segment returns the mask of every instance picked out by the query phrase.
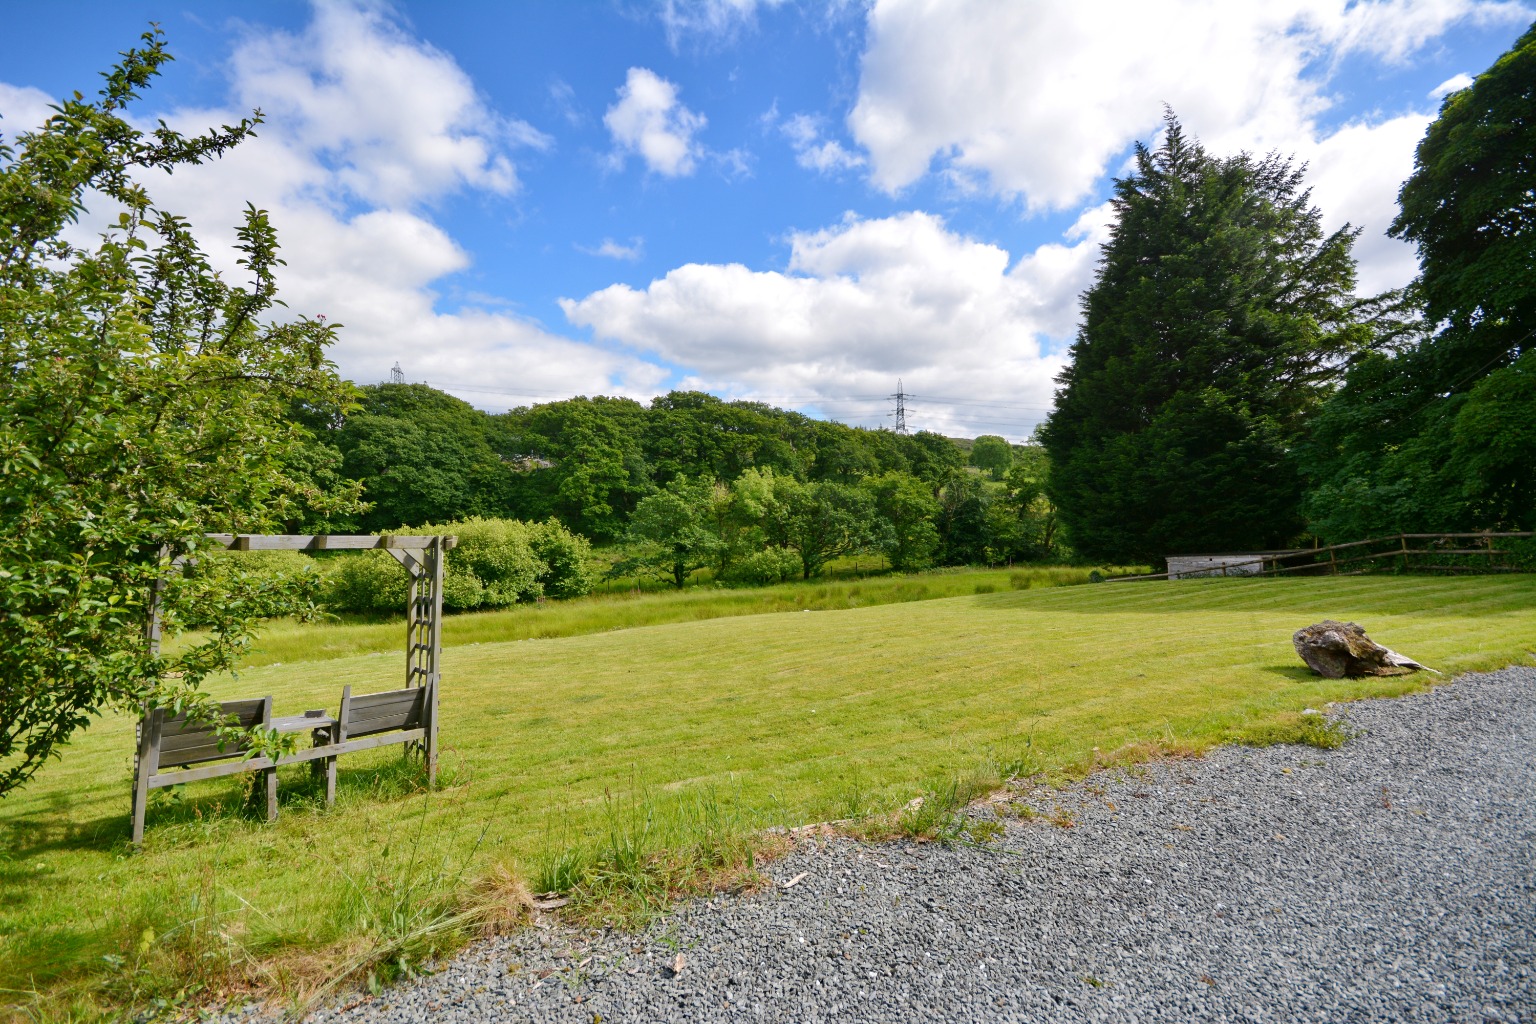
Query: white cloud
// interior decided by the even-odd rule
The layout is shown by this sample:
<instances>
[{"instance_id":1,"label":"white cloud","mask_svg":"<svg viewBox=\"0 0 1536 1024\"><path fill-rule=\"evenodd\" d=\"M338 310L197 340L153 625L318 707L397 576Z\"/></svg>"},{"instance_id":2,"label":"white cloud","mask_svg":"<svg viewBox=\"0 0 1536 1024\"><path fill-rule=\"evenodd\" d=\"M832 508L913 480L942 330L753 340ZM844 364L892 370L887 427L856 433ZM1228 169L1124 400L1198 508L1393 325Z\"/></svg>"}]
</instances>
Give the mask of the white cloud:
<instances>
[{"instance_id":1,"label":"white cloud","mask_svg":"<svg viewBox=\"0 0 1536 1024\"><path fill-rule=\"evenodd\" d=\"M1400 63L1455 24L1463 21L1480 26L1525 23L1533 15L1530 6L1510 0L1370 0L1351 3L1344 0L1291 0L1302 28L1315 34L1321 46L1331 46L1338 55L1362 51L1392 63Z\"/></svg>"},{"instance_id":2,"label":"white cloud","mask_svg":"<svg viewBox=\"0 0 1536 1024\"><path fill-rule=\"evenodd\" d=\"M665 29L669 44L675 52L684 37L693 36L703 37L707 40L731 40L741 30L754 24L758 8L777 8L785 0L661 0L657 14Z\"/></svg>"},{"instance_id":3,"label":"white cloud","mask_svg":"<svg viewBox=\"0 0 1536 1024\"><path fill-rule=\"evenodd\" d=\"M858 100L847 118L853 139L867 151L872 184L895 194L931 172L943 176L962 195L994 195L1032 210L1072 209L1117 170L1131 141L1153 135L1165 101L1214 153L1282 151L1311 162L1315 194L1330 221L1361 225L1362 286L1404 284L1413 272L1412 249L1382 236L1395 211L1391 206L1431 111L1376 117L1333 130L1321 128L1320 117L1333 104L1329 81L1341 59L1354 53L1389 62L1403 62L1458 22L1498 23L1528 20L1531 9L1520 4L1482 0L1292 0L1286 3L1234 4L1216 0L1170 0L1160 5L1093 0L1072 4L1002 4L973 0L937 5L898 0L877 0L870 9Z\"/></svg>"},{"instance_id":4,"label":"white cloud","mask_svg":"<svg viewBox=\"0 0 1536 1024\"><path fill-rule=\"evenodd\" d=\"M0 81L0 138L11 144L18 135L38 128L54 112L48 108L58 101L36 88L15 86Z\"/></svg>"},{"instance_id":5,"label":"white cloud","mask_svg":"<svg viewBox=\"0 0 1536 1024\"><path fill-rule=\"evenodd\" d=\"M894 193L936 168L1002 196L1020 198L1032 209L1068 207L1088 194L1128 143L1153 131L1167 101L1196 133L1218 150L1288 148L1315 135L1315 120L1331 103L1317 64L1358 50L1398 60L1459 20L1522 18L1520 6L1465 0L1389 0L1351 5L1344 0L1295 0L1286 4L1234 4L1216 0L1169 0L1165 3L1000 4L978 0L942 5L880 0L870 9L858 100L848 118L854 139L870 153L872 181Z\"/></svg>"},{"instance_id":6,"label":"white cloud","mask_svg":"<svg viewBox=\"0 0 1536 1024\"><path fill-rule=\"evenodd\" d=\"M703 148L693 138L707 124L704 117L691 111L679 101L677 87L648 69L633 67L628 70L625 84L619 88L617 101L603 117L615 143L614 164L621 167L626 154L638 154L649 170L669 177L686 176L693 172Z\"/></svg>"},{"instance_id":7,"label":"white cloud","mask_svg":"<svg viewBox=\"0 0 1536 1024\"><path fill-rule=\"evenodd\" d=\"M1474 83L1473 77L1466 73L1460 73L1443 82L1430 92L1427 97L1433 99L1440 99L1450 94L1469 87Z\"/></svg>"},{"instance_id":8,"label":"white cloud","mask_svg":"<svg viewBox=\"0 0 1536 1024\"><path fill-rule=\"evenodd\" d=\"M180 109L158 115L187 133L234 121L257 105L269 116L257 135L216 161L145 179L160 205L188 217L218 270L235 281L245 276L234 262L234 228L246 199L269 211L282 245L278 292L293 315L321 315L344 325L330 354L343 374L364 384L384 379L397 360L411 379L472 386L474 403L493 408L575 393L654 395L667 372L640 359L556 335L528 317L475 302L449 313L440 310L438 289L444 277L469 269L471 257L424 212L434 200L462 190L503 197L517 188L513 153L520 147L545 143L531 127L488 108L451 57L408 36L378 8L323 2L308 27L296 35L247 35L229 60L231 106L213 109ZM7 113L15 88L0 86L0 113Z\"/></svg>"},{"instance_id":9,"label":"white cloud","mask_svg":"<svg viewBox=\"0 0 1536 1024\"><path fill-rule=\"evenodd\" d=\"M324 158L351 196L368 204L396 205L424 200L465 186L505 195L517 189L517 177L509 151L516 146L547 148L549 139L524 121L502 117L486 106L469 78L450 56L408 36L378 8L355 6L333 0L319 0L309 27L299 34L266 31L248 33L231 61L237 105L262 108L272 126L294 145Z\"/></svg>"},{"instance_id":10,"label":"white cloud","mask_svg":"<svg viewBox=\"0 0 1536 1024\"><path fill-rule=\"evenodd\" d=\"M1412 172L1415 151L1432 118L1427 114L1408 114L1373 125L1356 121L1319 140L1304 140L1292 148L1299 159L1308 162L1307 182L1312 188L1314 203L1321 209L1325 227L1331 231L1347 221L1362 229L1355 248L1359 274L1357 290L1362 294L1373 294L1408 283L1418 270L1416 251L1409 243L1387 237L1385 232L1398 213L1397 196L1402 183Z\"/></svg>"},{"instance_id":11,"label":"white cloud","mask_svg":"<svg viewBox=\"0 0 1536 1024\"><path fill-rule=\"evenodd\" d=\"M621 260L632 261L640 259L643 254L643 238L632 238L629 245L621 244L610 238L604 238L599 245L594 247L576 246L577 250L588 254Z\"/></svg>"},{"instance_id":12,"label":"white cloud","mask_svg":"<svg viewBox=\"0 0 1536 1024\"><path fill-rule=\"evenodd\" d=\"M836 140L823 137L825 119L815 115L797 114L787 119L779 127L780 132L788 139L796 155L797 163L803 167L825 173L846 170L862 166L866 163L862 156L846 149Z\"/></svg>"},{"instance_id":13,"label":"white cloud","mask_svg":"<svg viewBox=\"0 0 1536 1024\"><path fill-rule=\"evenodd\" d=\"M690 386L821 409L841 418L878 423L884 405L855 397L889 392L899 375L914 393L992 403L984 407L930 404L912 422L923 428L956 431L992 426L1022 438L1048 408L1061 359L1042 350L1040 334L1063 336L1072 332L1074 298L1091 277L1105 218L1095 210L1074 231L1075 244L1044 246L1011 268L1007 251L950 231L940 217L918 211L870 221L850 216L834 227L791 235L788 272L754 271L742 265L687 264L640 290L619 283L577 300L561 300L569 320L603 337L695 370Z\"/></svg>"}]
</instances>

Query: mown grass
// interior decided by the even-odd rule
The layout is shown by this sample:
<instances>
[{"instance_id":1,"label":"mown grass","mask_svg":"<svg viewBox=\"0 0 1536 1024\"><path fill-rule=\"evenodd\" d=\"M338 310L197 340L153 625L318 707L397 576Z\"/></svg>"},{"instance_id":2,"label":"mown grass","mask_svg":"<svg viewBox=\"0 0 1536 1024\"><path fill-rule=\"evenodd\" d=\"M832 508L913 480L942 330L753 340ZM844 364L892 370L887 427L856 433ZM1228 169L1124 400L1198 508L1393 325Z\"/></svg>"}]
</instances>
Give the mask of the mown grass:
<instances>
[{"instance_id":1,"label":"mown grass","mask_svg":"<svg viewBox=\"0 0 1536 1024\"><path fill-rule=\"evenodd\" d=\"M1008 569L951 569L908 575L886 575L857 580L781 584L771 587L727 589L710 586L660 592L631 591L597 594L577 599L520 605L502 610L448 616L443 625L443 643L447 647L542 638L565 637L655 625L766 613L837 610L927 600L1013 589L1045 588L1086 583L1092 570L1086 567L1020 567ZM400 651L404 639L403 617L374 622L352 618L317 627L289 621L272 623L263 633L246 667Z\"/></svg>"},{"instance_id":2,"label":"mown grass","mask_svg":"<svg viewBox=\"0 0 1536 1024\"><path fill-rule=\"evenodd\" d=\"M1113 760L1246 738L1273 743L1316 729L1300 711L1332 701L1402 693L1434 681L1426 675L1328 682L1308 674L1290 647L1291 631L1323 617L1359 620L1377 640L1451 674L1530 660L1536 645L1536 578L1205 580L1019 590L835 611L678 622L648 628L448 648L442 695L444 788L428 795L397 753L368 753L343 761L338 805L327 813L301 768L283 777L283 818L271 826L243 814L239 782L205 782L152 809L144 853L127 848L133 722L117 716L99 721L30 785L0 805L0 984L22 1012L89 1015L119 1005L179 1004L225 986L251 984L295 997L354 967L384 980L487 921L486 907L512 918L524 899L518 887L573 890L595 916L622 917L693 886L751 886L755 829L894 812L916 795L978 792L1007 773L1070 773ZM274 695L282 712L336 705L343 684L362 690L399 686L397 658L364 655L253 668L218 688L222 696ZM897 832L922 828L915 814Z\"/></svg>"}]
</instances>

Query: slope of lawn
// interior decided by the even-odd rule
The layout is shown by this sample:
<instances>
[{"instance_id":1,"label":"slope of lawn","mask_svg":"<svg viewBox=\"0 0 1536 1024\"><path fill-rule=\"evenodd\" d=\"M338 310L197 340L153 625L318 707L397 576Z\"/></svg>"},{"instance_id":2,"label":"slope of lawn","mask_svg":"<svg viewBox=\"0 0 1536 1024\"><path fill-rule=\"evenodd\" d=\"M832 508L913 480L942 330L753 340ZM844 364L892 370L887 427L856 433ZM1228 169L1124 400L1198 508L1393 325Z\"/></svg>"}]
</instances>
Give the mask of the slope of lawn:
<instances>
[{"instance_id":1,"label":"slope of lawn","mask_svg":"<svg viewBox=\"0 0 1536 1024\"><path fill-rule=\"evenodd\" d=\"M1451 674L1529 661L1536 646L1536 577L1207 580L1032 589L875 607L714 619L566 637L450 647L445 654L441 709L445 788L424 796L396 749L344 758L336 808L320 807L302 766L285 775L282 820L270 826L239 814L240 781L220 780L187 786L152 804L145 851L132 855L127 844L134 723L120 716L99 721L27 787L0 803L0 989L83 992L105 982L116 999L143 998L172 957L218 956L280 965L303 951L343 950L378 941L424 904L451 906L476 880L507 869L541 887L561 879L561 851L610 844L615 827L647 850L696 839L703 832L830 819L892 808L957 774L1070 769L1132 742L1202 747L1276 725L1331 700L1397 694L1433 681L1426 676L1329 682L1309 675L1290 646L1291 632L1325 617L1358 620L1380 642ZM403 660L393 652L255 668L216 688L222 697L273 695L278 713L336 706L344 683L359 691L399 687Z\"/></svg>"},{"instance_id":2,"label":"slope of lawn","mask_svg":"<svg viewBox=\"0 0 1536 1024\"><path fill-rule=\"evenodd\" d=\"M670 623L779 612L835 610L945 598L968 594L1088 583L1090 567L1031 567L996 569L945 569L913 574L886 574L867 578L788 583L763 587L720 588L704 585L681 590L607 592L574 599L517 605L506 609L448 616L443 625L444 646L568 636ZM404 628L403 617L384 621L340 621L321 628L289 621L274 623L265 631L245 664L250 667L296 661L310 661L400 650Z\"/></svg>"}]
</instances>

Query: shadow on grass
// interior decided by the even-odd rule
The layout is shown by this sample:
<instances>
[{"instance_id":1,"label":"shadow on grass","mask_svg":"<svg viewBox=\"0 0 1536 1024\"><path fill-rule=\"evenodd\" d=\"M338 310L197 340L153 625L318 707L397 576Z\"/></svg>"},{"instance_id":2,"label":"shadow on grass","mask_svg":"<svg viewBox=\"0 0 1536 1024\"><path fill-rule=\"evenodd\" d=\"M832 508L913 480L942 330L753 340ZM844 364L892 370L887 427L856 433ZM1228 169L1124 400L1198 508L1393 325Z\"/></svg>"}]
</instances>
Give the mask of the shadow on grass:
<instances>
[{"instance_id":1,"label":"shadow on grass","mask_svg":"<svg viewBox=\"0 0 1536 1024\"><path fill-rule=\"evenodd\" d=\"M259 825L265 821L265 798L256 793L261 775L253 773L151 791L146 818L145 846L151 848L207 842L212 831L240 823ZM70 820L68 807L58 808L58 816L47 814L13 819L0 825L0 888L25 893L34 881L37 872L25 862L57 852L89 850L128 853L131 834L131 779L123 780L122 813ZM349 768L337 765L337 806L363 801L388 803L427 792L425 765L419 757L392 756L377 764ZM313 775L306 765L279 769L278 814L298 812L325 813L324 775ZM466 780L467 768L456 757L440 758L438 788L450 788Z\"/></svg>"}]
</instances>

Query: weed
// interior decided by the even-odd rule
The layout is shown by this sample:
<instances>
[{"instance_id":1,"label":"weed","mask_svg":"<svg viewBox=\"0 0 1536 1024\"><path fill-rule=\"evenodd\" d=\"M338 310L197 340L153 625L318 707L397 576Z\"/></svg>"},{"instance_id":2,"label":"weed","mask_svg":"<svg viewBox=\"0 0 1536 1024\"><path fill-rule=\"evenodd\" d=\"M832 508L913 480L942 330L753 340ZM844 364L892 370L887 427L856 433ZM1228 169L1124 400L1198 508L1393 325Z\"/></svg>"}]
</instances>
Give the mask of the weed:
<instances>
[{"instance_id":1,"label":"weed","mask_svg":"<svg viewBox=\"0 0 1536 1024\"><path fill-rule=\"evenodd\" d=\"M993 843L1001 839L1006 833L1005 827L998 821L988 818L979 818L970 820L964 827L965 834L974 844L985 845Z\"/></svg>"},{"instance_id":2,"label":"weed","mask_svg":"<svg viewBox=\"0 0 1536 1024\"><path fill-rule=\"evenodd\" d=\"M1076 827L1077 817L1074 812L1057 804L1046 818L1053 826L1064 829L1070 829Z\"/></svg>"},{"instance_id":3,"label":"weed","mask_svg":"<svg viewBox=\"0 0 1536 1024\"><path fill-rule=\"evenodd\" d=\"M474 925L503 920L510 911L507 892L515 889L503 867L472 887L465 876L483 843L491 823L487 820L474 844L455 866L451 852L429 846L427 830L431 801L430 795L423 798L415 829L402 850L388 834L369 859L367 869L358 876L343 873L344 887L332 913L345 923L343 931L353 937L353 952L328 970L328 977L306 994L301 1003L306 1010L347 980L361 977L369 991L375 993L394 981L419 975L430 960L460 944ZM465 891L481 893L481 900L465 899Z\"/></svg>"},{"instance_id":4,"label":"weed","mask_svg":"<svg viewBox=\"0 0 1536 1024\"><path fill-rule=\"evenodd\" d=\"M967 820L961 811L969 802L992 788L996 780L987 773L977 772L966 775L953 775L947 783L929 790L909 804L895 817L894 835L919 841L935 841L948 846L967 839Z\"/></svg>"},{"instance_id":5,"label":"weed","mask_svg":"<svg viewBox=\"0 0 1536 1024\"><path fill-rule=\"evenodd\" d=\"M1238 731L1231 738L1236 742L1249 746L1260 747L1288 744L1309 746L1321 749L1337 749L1361 733L1346 722L1315 713L1303 714L1286 717L1278 721L1254 724Z\"/></svg>"},{"instance_id":6,"label":"weed","mask_svg":"<svg viewBox=\"0 0 1536 1024\"><path fill-rule=\"evenodd\" d=\"M720 891L744 892L763 883L757 867L761 859L778 855L788 844L785 838L762 835L757 820L741 811L740 793L725 799L718 787L705 786L668 799L646 788L634 787L623 794L604 791L604 831L595 846L582 855L584 868L579 881L567 889L575 903L571 910L579 919L627 927L639 927L679 896Z\"/></svg>"}]
</instances>

